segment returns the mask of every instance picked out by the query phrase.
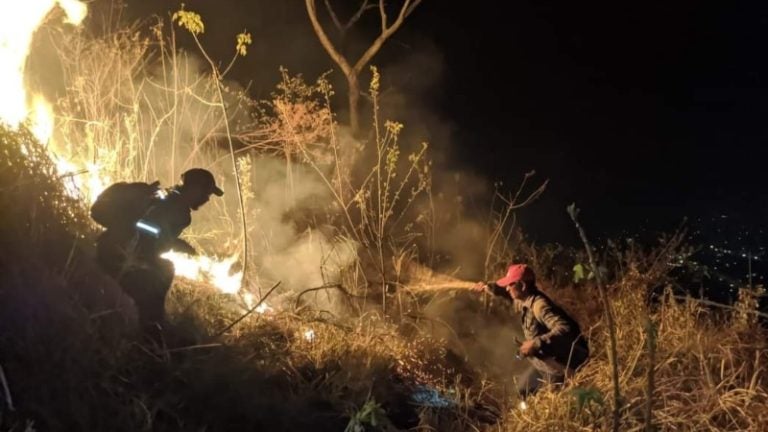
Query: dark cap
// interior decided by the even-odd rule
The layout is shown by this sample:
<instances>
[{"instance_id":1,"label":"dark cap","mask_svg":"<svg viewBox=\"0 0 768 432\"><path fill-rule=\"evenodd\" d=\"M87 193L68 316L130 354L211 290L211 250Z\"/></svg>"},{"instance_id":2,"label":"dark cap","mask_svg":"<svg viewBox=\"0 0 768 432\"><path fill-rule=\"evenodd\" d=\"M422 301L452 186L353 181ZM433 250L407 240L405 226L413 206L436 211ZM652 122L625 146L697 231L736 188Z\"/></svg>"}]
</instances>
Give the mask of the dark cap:
<instances>
[{"instance_id":1,"label":"dark cap","mask_svg":"<svg viewBox=\"0 0 768 432\"><path fill-rule=\"evenodd\" d=\"M193 168L186 171L181 175L182 181L185 186L197 186L202 188L217 196L222 196L224 192L216 184L215 179L211 172L207 170L199 168Z\"/></svg>"}]
</instances>

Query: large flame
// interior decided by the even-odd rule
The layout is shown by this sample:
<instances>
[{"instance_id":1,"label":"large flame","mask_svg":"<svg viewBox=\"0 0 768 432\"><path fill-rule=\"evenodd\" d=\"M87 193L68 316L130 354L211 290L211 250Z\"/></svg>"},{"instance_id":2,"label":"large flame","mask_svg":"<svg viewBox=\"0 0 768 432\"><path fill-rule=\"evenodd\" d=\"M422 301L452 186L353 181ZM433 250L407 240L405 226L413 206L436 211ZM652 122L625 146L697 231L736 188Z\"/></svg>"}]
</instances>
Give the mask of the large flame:
<instances>
[{"instance_id":1,"label":"large flame","mask_svg":"<svg viewBox=\"0 0 768 432\"><path fill-rule=\"evenodd\" d=\"M58 5L64 10L68 22L78 25L87 13L87 6L77 0L26 0L18 2L5 0L0 8L0 87L2 94L0 101L0 119L12 126L16 126L28 119L33 120L35 129L39 129L42 134L47 131L48 136L37 136L43 143L49 138L53 123L51 110L42 108L47 102L40 98L31 97L27 93L24 80L25 67L33 35L49 13Z\"/></svg>"},{"instance_id":2,"label":"large flame","mask_svg":"<svg viewBox=\"0 0 768 432\"><path fill-rule=\"evenodd\" d=\"M54 161L58 172L64 182L66 192L71 196L93 204L98 197L111 182L111 179L103 173L99 165L92 163L87 163L79 165L64 157L51 152L51 157Z\"/></svg>"},{"instance_id":3,"label":"large flame","mask_svg":"<svg viewBox=\"0 0 768 432\"><path fill-rule=\"evenodd\" d=\"M0 5L0 86L3 96L0 100L0 118L14 128L26 120L31 131L40 142L51 144L55 118L52 104L41 95L29 92L25 84L25 69L34 32L44 22L47 15L58 6L63 10L65 22L78 26L87 15L87 6L79 0L26 0L22 2L9 2L4 10ZM92 163L77 163L63 155L52 154L59 173L64 180L67 191L73 196L93 202L109 181L100 174L100 167ZM48 149L54 149L56 145L49 145Z\"/></svg>"},{"instance_id":4,"label":"large flame","mask_svg":"<svg viewBox=\"0 0 768 432\"><path fill-rule=\"evenodd\" d=\"M54 125L54 118L53 109L50 103L41 95L33 95L32 100L31 107L28 117L30 121L31 131L39 141L44 143L49 141L53 133Z\"/></svg>"},{"instance_id":5,"label":"large flame","mask_svg":"<svg viewBox=\"0 0 768 432\"><path fill-rule=\"evenodd\" d=\"M79 0L24 0L20 1L0 0L0 54L0 120L15 128L24 122L28 123L32 132L40 142L51 144L55 124L52 104L41 95L29 92L25 84L25 69L33 36L35 32L45 19L57 6L63 10L65 22L76 25L80 24L87 14L87 5ZM163 255L173 262L177 273L182 277L207 281L223 292L235 294L239 291L242 278L242 272L230 274L230 269L237 258L233 257L221 260L205 256L192 257L174 252ZM73 196L92 203L111 181L97 164L86 162L78 163L66 154L59 154L51 150L51 155L64 182L67 191ZM56 145L49 145L48 149L55 149Z\"/></svg>"},{"instance_id":6,"label":"large flame","mask_svg":"<svg viewBox=\"0 0 768 432\"><path fill-rule=\"evenodd\" d=\"M189 279L196 280L207 281L217 287L220 291L230 294L235 294L239 291L242 279L242 272L237 272L231 275L231 268L238 257L231 257L221 260L202 255L200 256L192 256L174 251L170 251L161 256L173 262L176 273L179 275Z\"/></svg>"},{"instance_id":7,"label":"large flame","mask_svg":"<svg viewBox=\"0 0 768 432\"><path fill-rule=\"evenodd\" d=\"M64 11L66 15L66 22L76 25L80 24L87 14L87 6L83 3L78 0L58 0L58 4Z\"/></svg>"}]
</instances>

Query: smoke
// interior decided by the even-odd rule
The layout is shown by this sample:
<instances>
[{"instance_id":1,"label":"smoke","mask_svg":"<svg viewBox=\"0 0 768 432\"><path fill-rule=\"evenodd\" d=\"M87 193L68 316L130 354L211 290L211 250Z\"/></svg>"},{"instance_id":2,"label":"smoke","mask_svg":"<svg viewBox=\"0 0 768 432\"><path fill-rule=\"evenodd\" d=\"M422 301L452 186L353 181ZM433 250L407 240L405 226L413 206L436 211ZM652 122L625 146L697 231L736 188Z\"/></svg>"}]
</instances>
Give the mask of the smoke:
<instances>
[{"instance_id":1,"label":"smoke","mask_svg":"<svg viewBox=\"0 0 768 432\"><path fill-rule=\"evenodd\" d=\"M212 170L226 192L222 200L216 198L193 216L193 224L184 235L206 252L227 255L240 251L240 208L232 165L223 136L224 125L208 64L190 52L179 51L172 68L151 55L135 40L106 38L97 43L59 45L72 51L62 60L75 59L80 63L54 68L41 64L38 68L43 86L59 84L45 94L66 94L66 81L70 90L68 103L87 127L78 125L81 140L69 140L74 146L91 145L83 154L93 158L109 158L114 167L133 173L134 179L161 180L166 185L174 184L183 170L198 165ZM418 39L403 51L395 38L389 41L374 62L382 65L381 117L406 124L400 140L403 154L411 153L426 140L433 161L431 193L410 206L407 220L422 221L425 235L418 238L423 260L434 268L471 280L479 280L486 269L486 252L489 226L475 216L486 213L490 186L482 176L465 172L452 154L458 127L441 116L439 108L428 101L452 90L444 87L444 57L430 40ZM339 236L336 228L322 225L333 200L327 187L313 170L280 157L262 156L239 157L249 247L248 290L255 292L280 280L282 289L268 301L293 300L308 289L340 283L345 271L356 263L360 244ZM267 13L257 15L264 26L254 28L242 22L249 14L213 13L236 9L209 2L190 1L190 9L200 8L209 30L205 40L217 59L228 57L235 42L228 29L250 27L255 41L250 53L233 71L242 83L250 81L250 96L265 95L274 88L279 64L315 76L333 67L310 28L299 3L260 2ZM443 325L430 326L434 336L448 340L453 352L485 372L503 379L512 377L525 363L513 359L521 335L518 322L505 305L495 302L491 313L486 313L476 294L464 291L454 295L435 294L422 313ZM245 88L234 80L226 82L225 104L232 124L251 121L237 96ZM340 314L344 313L338 290L315 290L301 298L314 306ZM340 147L365 173L366 158L355 159L355 152L364 144L342 135ZM336 107L344 107L345 83L338 71L331 77L337 89ZM371 119L370 105L363 104L362 120ZM179 41L189 43L189 36L179 31ZM371 77L367 71L360 78L362 84ZM60 77L44 74L61 70ZM368 46L352 40L350 46ZM108 105L87 105L104 100ZM289 14L285 9L299 6ZM286 19L270 19L276 14Z\"/></svg>"},{"instance_id":2,"label":"smoke","mask_svg":"<svg viewBox=\"0 0 768 432\"><path fill-rule=\"evenodd\" d=\"M431 36L425 36L417 16L426 12L428 5L424 4L382 48L371 63L381 69L380 120L398 121L405 125L400 141L402 154L414 152L424 141L430 144L429 156L432 160L434 207L441 220L433 240L424 242L424 247L433 247L441 259L434 263L438 269L454 271L457 267L464 277L483 271L485 224L488 198L492 192L486 179L466 172L462 162L455 154L457 136L462 126L444 117L446 107L439 105L445 101L464 101L462 95L450 96L454 90L446 86L446 57ZM186 4L187 9L200 12L206 24L205 42L216 58L227 58L233 46L233 35L230 29L246 28L252 33L254 42L245 58L239 59L232 71L232 77L248 85L250 95L257 98L268 96L279 78L278 68L283 65L310 78L331 70L329 77L335 88L334 109L343 123L346 115L346 80L319 42L311 27L303 2L270 2L258 0L246 5L230 0L213 4L204 0L189 0ZM320 17L337 46L353 63L370 45L380 31L377 10L370 10L341 40L323 7L319 7ZM171 6L135 0L128 0L126 12L134 18L142 18L154 13L165 16ZM373 116L369 99L362 97L360 118L364 126L370 126ZM333 5L342 18L351 16L358 4L333 1ZM360 76L361 90L367 91L371 75L367 66ZM410 213L414 218L428 210L428 203L417 203ZM366 176L365 166L371 160L361 159L355 166ZM187 35L180 35L179 43L194 49ZM222 171L230 170L223 164L219 164Z\"/></svg>"},{"instance_id":3,"label":"smoke","mask_svg":"<svg viewBox=\"0 0 768 432\"><path fill-rule=\"evenodd\" d=\"M486 270L486 255L491 228L487 219L491 211L490 204L494 191L490 180L494 175L481 169L469 170L457 146L464 126L456 123L462 119L447 119L443 113L452 111L439 105L440 101L455 101L461 103L462 95L451 95L452 89L446 85L447 68L445 55L433 40L422 36L407 24L401 29L408 32L408 45L400 43L401 37L391 41L381 52L387 63L382 72L382 88L381 101L382 117L399 121L405 124L402 140L405 152L422 142L429 142L430 148L432 185L429 199L420 201L409 213L413 219L426 214L432 215L428 229L429 235L420 242L421 249L429 251L421 256L434 270L450 273L465 279L480 279Z\"/></svg>"},{"instance_id":4,"label":"smoke","mask_svg":"<svg viewBox=\"0 0 768 432\"><path fill-rule=\"evenodd\" d=\"M433 337L445 341L452 354L473 367L476 372L497 382L503 383L509 387L514 384L514 380L528 365L528 361L515 358L519 348L518 340L523 340L519 317L513 310L511 303L500 298L490 299L487 308L481 294L464 290L446 290L435 294L421 313L430 318L431 324L421 326L429 331Z\"/></svg>"},{"instance_id":5,"label":"smoke","mask_svg":"<svg viewBox=\"0 0 768 432\"><path fill-rule=\"evenodd\" d=\"M318 223L331 202L331 193L316 172L301 164L289 164L275 157L265 156L250 158L249 172L241 173L248 176L249 189L246 204L251 243L254 260L254 271L259 280L267 284L280 280L283 291L297 294L306 289L338 284L343 271L351 266L357 259L357 244L352 240L337 236L333 228ZM319 295L307 296L305 300L312 299L317 307L338 312L340 307L333 301L339 293L328 290Z\"/></svg>"},{"instance_id":6,"label":"smoke","mask_svg":"<svg viewBox=\"0 0 768 432\"><path fill-rule=\"evenodd\" d=\"M331 311L341 316L345 311L341 303L342 298L340 293L332 289L334 285L338 285L341 281L342 272L357 260L356 242L348 240L329 240L320 231L309 230L295 238L295 242L286 249L264 257L259 274L266 279L278 280L282 282L286 288L296 294L300 294L307 289L326 287L327 289L314 291L302 299L310 302L315 308Z\"/></svg>"},{"instance_id":7,"label":"smoke","mask_svg":"<svg viewBox=\"0 0 768 432\"><path fill-rule=\"evenodd\" d=\"M434 250L441 257L436 263L436 270L454 273L459 277L469 279L480 279L485 271L485 261L489 235L489 227L487 222L482 222L469 210L481 206L482 200L478 202L477 198L489 194L489 188L485 180L469 173L447 170L434 173L435 178L432 205L437 218L436 223L439 234L435 236Z\"/></svg>"},{"instance_id":8,"label":"smoke","mask_svg":"<svg viewBox=\"0 0 768 432\"><path fill-rule=\"evenodd\" d=\"M224 116L209 64L193 53L179 50L171 55L140 35L135 28L120 27L105 34L91 35L50 27L37 35L30 77L50 99L59 94L57 137L60 141L57 151L72 162L96 161L107 181L160 180L165 187L178 183L180 173L191 167L203 167L212 170L226 193L222 200L214 196L211 203L193 214L193 224L183 233L202 253L224 257L239 252L242 243L238 194L227 143ZM250 247L248 280L263 287L282 280L282 293L295 295L308 288L338 283L343 271L356 261L357 244L337 236L335 231L318 223L331 201L328 189L315 172L301 165L277 157L252 155L246 158L238 156ZM251 113L243 102L243 87L236 81L224 81L223 101L231 127L252 122ZM337 311L330 294L303 297L317 306ZM343 139L342 149L354 144ZM50 70L59 71L54 77L47 77ZM246 288L255 292L256 286Z\"/></svg>"},{"instance_id":9,"label":"smoke","mask_svg":"<svg viewBox=\"0 0 768 432\"><path fill-rule=\"evenodd\" d=\"M90 99L113 103L102 110L110 118L89 118L96 126L82 132L83 141L91 140L94 150L89 155L130 170L134 179L159 180L166 186L174 184L183 170L198 165L212 170L226 191L223 201L217 198L194 216L194 222L185 235L205 250L221 255L236 254L241 244L237 188L224 134L221 109L210 104L219 100L211 81L209 64L188 51L179 51L171 68L167 61L160 63L157 51L149 55L137 48L128 55L117 56L125 46L105 38L103 46L95 45L71 58L129 66L121 69L126 76L112 77L118 68L97 74L85 69L62 68L71 81L99 84L88 88L100 88ZM381 120L391 119L406 124L399 142L403 155L414 152L425 141L430 143L429 155L433 159L431 195L414 202L404 219L423 222L424 235L416 239L423 257L433 268L475 280L483 275L486 263L485 256L489 227L474 216L488 213L481 207L491 193L487 180L464 172L452 153L457 128L439 114L439 109L428 101L450 90L443 87L444 57L431 40L417 37L406 47L395 38L389 41L374 62L387 64L382 69ZM332 200L327 187L314 171L276 156L252 156L241 170L249 244L249 278L264 286L280 279L286 291L296 293L308 288L337 283L343 269L354 263L358 245L337 235L336 229L321 226ZM255 83L249 87L250 96L274 88L277 71L279 62L293 53L289 67L315 76L321 56L329 64L300 6L264 7L276 21L252 31L255 41L252 52L235 66L233 72L254 70ZM203 42L219 60L229 54L234 43L230 25L221 26L232 14L220 14L221 7L192 2L189 9L201 11L208 31ZM234 80L226 82L225 102L232 125L252 121L238 97L245 89ZM354 173L366 175L367 158L356 159L355 151L367 144L342 135L340 149L357 164ZM362 120L371 119L370 104L363 103ZM343 107L345 91L337 89L337 107ZM189 43L189 35L178 30L179 44ZM361 46L362 40L349 40L350 47ZM371 77L366 69L360 80L363 84ZM336 83L344 82L339 72L332 75ZM286 26L295 37L285 39ZM97 77L113 78L100 82L92 81ZM292 48L276 55L271 55L287 46ZM362 37L350 32L350 38Z\"/></svg>"}]
</instances>

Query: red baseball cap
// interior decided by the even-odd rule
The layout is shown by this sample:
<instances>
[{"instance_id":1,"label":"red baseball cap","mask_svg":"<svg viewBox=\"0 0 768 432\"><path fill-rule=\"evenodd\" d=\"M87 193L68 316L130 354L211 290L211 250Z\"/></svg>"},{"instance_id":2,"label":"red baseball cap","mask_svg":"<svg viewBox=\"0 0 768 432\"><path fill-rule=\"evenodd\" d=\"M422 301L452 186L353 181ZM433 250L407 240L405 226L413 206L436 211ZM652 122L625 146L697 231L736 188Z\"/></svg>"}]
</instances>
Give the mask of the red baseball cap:
<instances>
[{"instance_id":1,"label":"red baseball cap","mask_svg":"<svg viewBox=\"0 0 768 432\"><path fill-rule=\"evenodd\" d=\"M535 275L532 269L528 266L524 264L513 264L509 266L506 276L496 281L496 284L503 287L519 281L530 282L535 282Z\"/></svg>"}]
</instances>

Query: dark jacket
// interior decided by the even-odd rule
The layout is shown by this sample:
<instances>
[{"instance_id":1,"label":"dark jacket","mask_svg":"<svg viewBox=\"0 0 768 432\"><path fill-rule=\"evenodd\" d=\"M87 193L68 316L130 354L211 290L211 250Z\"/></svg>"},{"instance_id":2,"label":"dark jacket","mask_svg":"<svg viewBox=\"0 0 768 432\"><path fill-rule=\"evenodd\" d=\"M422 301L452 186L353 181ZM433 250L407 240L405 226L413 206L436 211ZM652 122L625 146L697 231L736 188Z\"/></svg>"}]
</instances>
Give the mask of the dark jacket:
<instances>
[{"instance_id":1,"label":"dark jacket","mask_svg":"<svg viewBox=\"0 0 768 432\"><path fill-rule=\"evenodd\" d=\"M532 340L534 349L537 353L534 357L549 363L555 362L561 369L576 369L586 361L589 355L588 345L578 323L541 291L535 288L526 299L516 302L521 311L522 328L526 340ZM512 301L512 299L505 289L491 282L489 286L494 294L502 296Z\"/></svg>"},{"instance_id":2,"label":"dark jacket","mask_svg":"<svg viewBox=\"0 0 768 432\"><path fill-rule=\"evenodd\" d=\"M178 192L173 190L163 199L155 199L140 220L143 226L149 226L151 230L156 230L157 234L133 226L108 229L101 234L97 241L97 246L99 262L109 273L114 275L119 274L134 266L145 267L156 267L161 254L172 249L182 252L193 254L194 250L188 243L178 238L182 231L191 224L191 209L182 201Z\"/></svg>"},{"instance_id":3,"label":"dark jacket","mask_svg":"<svg viewBox=\"0 0 768 432\"><path fill-rule=\"evenodd\" d=\"M142 232L140 244L143 252L155 256L159 255L171 249L178 251L190 253L194 252L189 245L178 237L191 223L191 210L188 205L183 202L178 191L172 189L165 198L155 200L141 220L143 222L158 229L160 233L156 236L150 235L146 232Z\"/></svg>"}]
</instances>

